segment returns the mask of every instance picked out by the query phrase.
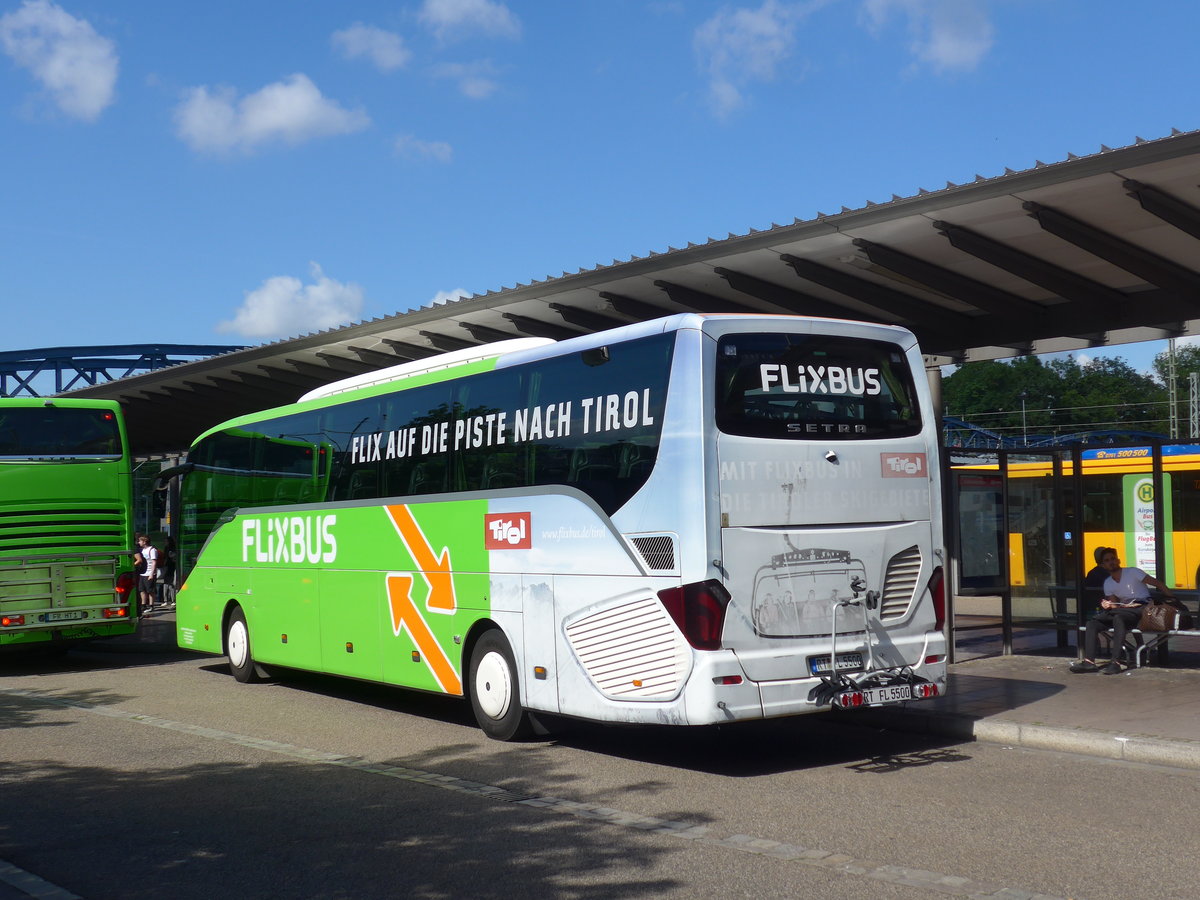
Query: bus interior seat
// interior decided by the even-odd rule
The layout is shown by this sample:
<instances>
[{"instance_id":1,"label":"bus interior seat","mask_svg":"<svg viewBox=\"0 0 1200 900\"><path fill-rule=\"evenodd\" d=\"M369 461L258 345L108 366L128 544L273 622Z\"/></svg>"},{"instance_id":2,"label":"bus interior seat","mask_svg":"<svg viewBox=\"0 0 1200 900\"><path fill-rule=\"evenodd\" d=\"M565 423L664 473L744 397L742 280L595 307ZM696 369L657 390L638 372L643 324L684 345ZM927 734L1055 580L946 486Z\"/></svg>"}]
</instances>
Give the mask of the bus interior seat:
<instances>
[{"instance_id":1,"label":"bus interior seat","mask_svg":"<svg viewBox=\"0 0 1200 900\"><path fill-rule=\"evenodd\" d=\"M436 493L445 490L445 461L426 460L417 464L412 471L409 484L409 493L413 494Z\"/></svg>"},{"instance_id":2,"label":"bus interior seat","mask_svg":"<svg viewBox=\"0 0 1200 900\"><path fill-rule=\"evenodd\" d=\"M577 448L572 452L570 481L575 482L615 478L618 474L618 468L614 446L600 446L591 448Z\"/></svg>"},{"instance_id":3,"label":"bus interior seat","mask_svg":"<svg viewBox=\"0 0 1200 900\"><path fill-rule=\"evenodd\" d=\"M652 447L641 444L626 442L621 445L619 478L634 478L644 480L649 474L655 462L655 454Z\"/></svg>"},{"instance_id":4,"label":"bus interior seat","mask_svg":"<svg viewBox=\"0 0 1200 900\"><path fill-rule=\"evenodd\" d=\"M295 498L302 492L303 485L298 485L297 479L279 478L273 492L273 499L277 505L295 502Z\"/></svg>"},{"instance_id":5,"label":"bus interior seat","mask_svg":"<svg viewBox=\"0 0 1200 900\"><path fill-rule=\"evenodd\" d=\"M548 484L563 483L569 480L571 455L565 448L555 445L533 447L532 460L532 476L530 480L530 484Z\"/></svg>"},{"instance_id":6,"label":"bus interior seat","mask_svg":"<svg viewBox=\"0 0 1200 900\"><path fill-rule=\"evenodd\" d=\"M376 497L378 493L378 477L376 471L355 471L351 477L349 487L349 499L364 499Z\"/></svg>"},{"instance_id":7,"label":"bus interior seat","mask_svg":"<svg viewBox=\"0 0 1200 900\"><path fill-rule=\"evenodd\" d=\"M512 454L496 454L488 457L484 464L480 481L480 487L486 489L503 488L517 486L519 482L516 457Z\"/></svg>"}]
</instances>

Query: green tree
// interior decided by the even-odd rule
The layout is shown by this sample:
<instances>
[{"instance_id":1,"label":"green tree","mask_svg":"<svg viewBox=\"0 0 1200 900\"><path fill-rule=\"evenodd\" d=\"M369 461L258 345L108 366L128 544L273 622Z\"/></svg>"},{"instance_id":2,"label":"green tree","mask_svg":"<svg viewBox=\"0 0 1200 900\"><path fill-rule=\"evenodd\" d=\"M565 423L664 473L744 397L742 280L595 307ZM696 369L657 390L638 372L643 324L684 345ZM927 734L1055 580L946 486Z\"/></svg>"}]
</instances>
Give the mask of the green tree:
<instances>
[{"instance_id":1,"label":"green tree","mask_svg":"<svg viewBox=\"0 0 1200 900\"><path fill-rule=\"evenodd\" d=\"M965 364L943 380L944 413L1009 436L1023 433L1040 435L1116 429L1164 432L1166 428L1166 391L1153 377L1136 372L1123 358L1099 359L1082 365L1074 358L1055 360L1045 363L1032 355L1008 362L984 361Z\"/></svg>"},{"instance_id":2,"label":"green tree","mask_svg":"<svg viewBox=\"0 0 1200 900\"><path fill-rule=\"evenodd\" d=\"M1076 430L1132 430L1166 432L1166 391L1153 377L1139 373L1121 357L1096 359L1081 367L1075 359L1055 361L1051 364L1062 374L1061 402Z\"/></svg>"}]
</instances>

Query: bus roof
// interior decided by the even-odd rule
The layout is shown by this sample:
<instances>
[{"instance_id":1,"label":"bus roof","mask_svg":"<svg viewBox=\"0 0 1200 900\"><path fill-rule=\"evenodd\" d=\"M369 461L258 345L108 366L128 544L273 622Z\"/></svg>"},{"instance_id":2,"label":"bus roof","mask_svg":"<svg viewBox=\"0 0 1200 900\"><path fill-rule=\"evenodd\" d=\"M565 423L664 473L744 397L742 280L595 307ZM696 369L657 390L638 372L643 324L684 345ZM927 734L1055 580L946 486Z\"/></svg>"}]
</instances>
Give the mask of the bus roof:
<instances>
[{"instance_id":1,"label":"bus roof","mask_svg":"<svg viewBox=\"0 0 1200 900\"><path fill-rule=\"evenodd\" d=\"M818 317L765 313L702 313L682 312L656 319L631 323L613 329L585 334L557 341L544 338L513 339L450 352L340 380L308 392L292 403L232 418L207 429L195 438L193 444L215 432L292 412L313 405L323 406L339 403L353 394L363 396L385 392L393 385L399 387L401 382L411 380L415 386L481 371L480 365L493 360L496 368L518 365L547 357L601 347L609 343L686 329L705 330L706 323L791 321L852 330L898 341L906 351L917 342L912 332L900 326Z\"/></svg>"}]
</instances>

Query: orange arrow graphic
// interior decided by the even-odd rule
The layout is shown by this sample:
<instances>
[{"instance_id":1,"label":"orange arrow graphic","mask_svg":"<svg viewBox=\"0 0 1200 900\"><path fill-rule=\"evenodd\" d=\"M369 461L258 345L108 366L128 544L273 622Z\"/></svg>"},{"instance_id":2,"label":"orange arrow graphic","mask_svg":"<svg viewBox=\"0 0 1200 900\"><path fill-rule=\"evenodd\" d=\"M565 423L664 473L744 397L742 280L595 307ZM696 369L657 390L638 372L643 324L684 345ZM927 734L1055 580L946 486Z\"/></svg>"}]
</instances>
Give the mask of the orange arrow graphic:
<instances>
[{"instance_id":1,"label":"orange arrow graphic","mask_svg":"<svg viewBox=\"0 0 1200 900\"><path fill-rule=\"evenodd\" d=\"M430 591L425 605L431 611L452 612L457 609L448 548L443 547L440 559L435 553L420 527L413 517L407 505L386 506L391 518L422 576L429 585Z\"/></svg>"},{"instance_id":2,"label":"orange arrow graphic","mask_svg":"<svg viewBox=\"0 0 1200 900\"><path fill-rule=\"evenodd\" d=\"M453 695L462 695L463 691L461 680L454 667L421 615L411 597L412 576L405 574L389 574L386 580L394 634L398 636L402 628L406 628L435 678L444 691Z\"/></svg>"}]
</instances>

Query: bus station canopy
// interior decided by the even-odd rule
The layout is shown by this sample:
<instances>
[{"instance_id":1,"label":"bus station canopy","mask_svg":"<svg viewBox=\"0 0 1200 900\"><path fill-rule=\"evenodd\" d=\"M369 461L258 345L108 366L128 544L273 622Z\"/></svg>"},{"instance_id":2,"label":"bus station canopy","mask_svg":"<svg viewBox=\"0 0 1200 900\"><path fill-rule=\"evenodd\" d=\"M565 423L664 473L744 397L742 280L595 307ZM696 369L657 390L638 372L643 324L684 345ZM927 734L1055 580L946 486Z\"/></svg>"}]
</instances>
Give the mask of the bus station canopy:
<instances>
[{"instance_id":1,"label":"bus station canopy","mask_svg":"<svg viewBox=\"0 0 1200 900\"><path fill-rule=\"evenodd\" d=\"M135 454L183 451L202 430L224 419L292 401L313 387L356 374L464 347L527 335L561 339L679 312L777 313L854 319L903 325L917 334L929 366L1093 347L1200 333L1200 130L1045 164L933 190L742 234L666 250L382 318L216 356L76 390L70 396L116 399L124 404Z\"/></svg>"}]
</instances>

